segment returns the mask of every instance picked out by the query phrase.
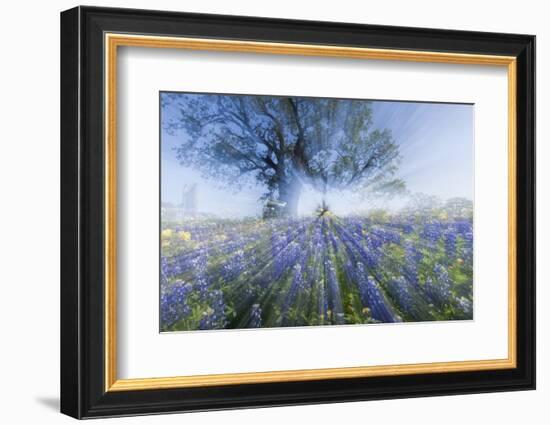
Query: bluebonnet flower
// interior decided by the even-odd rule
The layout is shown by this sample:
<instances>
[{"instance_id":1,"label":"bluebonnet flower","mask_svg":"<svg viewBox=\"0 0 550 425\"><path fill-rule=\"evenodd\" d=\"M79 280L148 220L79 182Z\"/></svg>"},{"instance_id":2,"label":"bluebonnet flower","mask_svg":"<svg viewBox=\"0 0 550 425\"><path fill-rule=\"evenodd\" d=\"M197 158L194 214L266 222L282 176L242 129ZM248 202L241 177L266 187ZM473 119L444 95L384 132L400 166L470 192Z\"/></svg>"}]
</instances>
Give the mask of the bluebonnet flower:
<instances>
[{"instance_id":1,"label":"bluebonnet flower","mask_svg":"<svg viewBox=\"0 0 550 425\"><path fill-rule=\"evenodd\" d=\"M192 291L192 285L183 281L176 281L168 287L163 287L161 292L160 301L160 311L161 327L169 327L175 323L187 317L191 311L191 309L187 302L187 298Z\"/></svg>"},{"instance_id":2,"label":"bluebonnet flower","mask_svg":"<svg viewBox=\"0 0 550 425\"><path fill-rule=\"evenodd\" d=\"M225 316L225 305L222 291L218 290L213 290L208 293L208 298L210 302L210 306L203 312L203 316L200 321L199 325L199 329L205 330L206 329L220 329L224 328L227 322Z\"/></svg>"},{"instance_id":3,"label":"bluebonnet flower","mask_svg":"<svg viewBox=\"0 0 550 425\"><path fill-rule=\"evenodd\" d=\"M193 268L195 276L194 288L197 290L200 296L201 300L203 300L207 297L208 293L209 281L207 274L207 264L208 258L207 254L205 250L201 250L198 256L192 260Z\"/></svg>"},{"instance_id":4,"label":"bluebonnet flower","mask_svg":"<svg viewBox=\"0 0 550 425\"><path fill-rule=\"evenodd\" d=\"M261 319L262 310L260 306L260 304L253 304L252 309L251 307L249 326L247 327L254 328L260 328L262 325L262 317Z\"/></svg>"},{"instance_id":5,"label":"bluebonnet flower","mask_svg":"<svg viewBox=\"0 0 550 425\"><path fill-rule=\"evenodd\" d=\"M228 262L223 265L222 272L222 276L225 281L229 282L235 279L240 275L247 270L246 260L244 251L242 249L238 249Z\"/></svg>"},{"instance_id":6,"label":"bluebonnet flower","mask_svg":"<svg viewBox=\"0 0 550 425\"><path fill-rule=\"evenodd\" d=\"M422 234L423 238L430 244L432 245L439 241L442 235L442 228L441 223L437 222L432 222L424 225L424 228Z\"/></svg>"},{"instance_id":7,"label":"bluebonnet flower","mask_svg":"<svg viewBox=\"0 0 550 425\"><path fill-rule=\"evenodd\" d=\"M372 276L368 275L362 263L358 262L356 266L356 275L362 302L365 307L369 308L373 319L382 322L395 322L400 320L393 312L384 300L380 289L377 283Z\"/></svg>"},{"instance_id":8,"label":"bluebonnet flower","mask_svg":"<svg viewBox=\"0 0 550 425\"><path fill-rule=\"evenodd\" d=\"M264 220L248 219L196 219L169 227L175 234L171 236L169 248L162 251L160 266L161 294L161 325L163 329L179 329L186 325L189 329L220 329L239 323L252 327L280 325L291 326L306 324L340 324L364 310L373 321L390 322L402 320L398 313L408 320L431 320L452 315L463 318L471 316L473 308L471 298L465 291L472 273L473 251L473 231L471 218L438 219L436 214L430 213L423 216L393 214L365 216L359 215L339 217L332 214ZM176 236L183 231L190 239L179 240ZM460 277L460 287L453 279ZM275 318L273 312L280 312Z\"/></svg>"},{"instance_id":9,"label":"bluebonnet flower","mask_svg":"<svg viewBox=\"0 0 550 425\"><path fill-rule=\"evenodd\" d=\"M411 289L412 289L403 276L397 278L390 281L389 287L401 310L407 313L412 314L414 311L414 302L413 298L411 294Z\"/></svg>"},{"instance_id":10,"label":"bluebonnet flower","mask_svg":"<svg viewBox=\"0 0 550 425\"><path fill-rule=\"evenodd\" d=\"M452 258L456 257L455 256L456 251L457 235L452 227L445 232L445 238L444 242L445 244L445 250L447 257Z\"/></svg>"},{"instance_id":11,"label":"bluebonnet flower","mask_svg":"<svg viewBox=\"0 0 550 425\"><path fill-rule=\"evenodd\" d=\"M401 271L402 276L408 283L419 289L419 282L418 267L421 262L423 258L423 254L413 243L409 241L404 241L404 262Z\"/></svg>"},{"instance_id":12,"label":"bluebonnet flower","mask_svg":"<svg viewBox=\"0 0 550 425\"><path fill-rule=\"evenodd\" d=\"M325 258L325 270L327 285L330 297L328 301L328 307L331 311L331 315L336 319L342 318L343 308L339 285L337 280L336 269L330 257Z\"/></svg>"},{"instance_id":13,"label":"bluebonnet flower","mask_svg":"<svg viewBox=\"0 0 550 425\"><path fill-rule=\"evenodd\" d=\"M472 302L466 298L462 297L458 299L458 306L460 310L464 313L468 315L471 315L473 310L472 311L473 306Z\"/></svg>"},{"instance_id":14,"label":"bluebonnet flower","mask_svg":"<svg viewBox=\"0 0 550 425\"><path fill-rule=\"evenodd\" d=\"M436 264L433 272L433 276L428 277L424 285L426 293L435 304L441 306L448 303L452 295L450 289L450 281L447 270L441 264Z\"/></svg>"}]
</instances>

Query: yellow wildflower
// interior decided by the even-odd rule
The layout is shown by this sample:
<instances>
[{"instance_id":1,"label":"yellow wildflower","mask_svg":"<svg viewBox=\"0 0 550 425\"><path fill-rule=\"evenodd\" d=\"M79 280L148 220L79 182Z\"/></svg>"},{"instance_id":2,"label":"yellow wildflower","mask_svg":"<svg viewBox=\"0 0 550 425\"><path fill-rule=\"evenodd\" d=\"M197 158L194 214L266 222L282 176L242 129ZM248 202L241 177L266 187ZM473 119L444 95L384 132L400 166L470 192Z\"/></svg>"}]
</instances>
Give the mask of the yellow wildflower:
<instances>
[{"instance_id":1,"label":"yellow wildflower","mask_svg":"<svg viewBox=\"0 0 550 425\"><path fill-rule=\"evenodd\" d=\"M162 229L161 235L162 239L167 239L171 238L173 233L172 229L164 229L163 231Z\"/></svg>"},{"instance_id":2,"label":"yellow wildflower","mask_svg":"<svg viewBox=\"0 0 550 425\"><path fill-rule=\"evenodd\" d=\"M189 241L191 238L191 233L189 232L184 231L180 231L178 234L178 236L181 240L185 241Z\"/></svg>"}]
</instances>

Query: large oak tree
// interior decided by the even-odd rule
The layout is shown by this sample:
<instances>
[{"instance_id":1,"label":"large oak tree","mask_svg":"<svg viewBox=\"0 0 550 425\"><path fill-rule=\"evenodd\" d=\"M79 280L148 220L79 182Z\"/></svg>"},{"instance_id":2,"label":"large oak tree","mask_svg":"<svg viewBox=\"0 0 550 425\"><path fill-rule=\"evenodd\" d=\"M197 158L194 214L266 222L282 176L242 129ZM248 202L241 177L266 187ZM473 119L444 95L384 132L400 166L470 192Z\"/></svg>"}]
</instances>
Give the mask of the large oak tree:
<instances>
[{"instance_id":1,"label":"large oak tree","mask_svg":"<svg viewBox=\"0 0 550 425\"><path fill-rule=\"evenodd\" d=\"M402 187L403 183L394 177L399 157L399 150L389 131L373 128L371 103L363 100L330 99L290 97L162 93L162 110L171 109L170 118L162 122L166 131L179 137L181 142L176 149L177 157L183 165L190 165L200 170L203 175L238 188L245 184L261 184L265 189L264 199L273 198L285 203L284 212L290 215L296 214L301 191L305 185L310 185L324 194L331 190L359 189L375 193L388 192Z\"/></svg>"}]
</instances>

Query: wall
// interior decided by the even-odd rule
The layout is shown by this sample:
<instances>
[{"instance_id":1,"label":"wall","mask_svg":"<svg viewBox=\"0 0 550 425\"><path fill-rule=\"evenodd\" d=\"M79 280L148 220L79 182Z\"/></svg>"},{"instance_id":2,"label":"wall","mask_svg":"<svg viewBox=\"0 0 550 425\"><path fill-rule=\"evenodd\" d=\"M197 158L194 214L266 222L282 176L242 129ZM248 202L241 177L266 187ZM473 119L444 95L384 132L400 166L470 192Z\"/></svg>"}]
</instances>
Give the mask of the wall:
<instances>
[{"instance_id":1,"label":"wall","mask_svg":"<svg viewBox=\"0 0 550 425\"><path fill-rule=\"evenodd\" d=\"M72 420L58 414L58 368L59 217L59 11L75 6L75 2L57 0L48 2L7 2L3 4L0 28L2 35L0 78L1 133L0 180L2 187L2 202L0 226L1 273L0 321L3 337L0 364L1 417L3 423L68 423ZM550 297L548 264L550 228L545 218L550 214L550 197L544 187L550 180L550 167L544 167L544 159L550 159L548 140L550 127L545 119L550 113L548 98L550 67L550 33L542 1L468 1L455 2L425 1L363 2L343 0L334 2L283 0L268 2L238 0L138 1L98 1L96 5L161 9L411 26L536 34L538 46L538 159L538 258L538 390L534 392L506 393L268 409L133 418L110 421L130 424L151 423L225 424L294 423L301 421L324 423L356 422L444 424L492 423L507 424L522 422L547 423L550 415L544 403L550 399L550 375L548 361L550 357L549 311L542 303Z\"/></svg>"}]
</instances>

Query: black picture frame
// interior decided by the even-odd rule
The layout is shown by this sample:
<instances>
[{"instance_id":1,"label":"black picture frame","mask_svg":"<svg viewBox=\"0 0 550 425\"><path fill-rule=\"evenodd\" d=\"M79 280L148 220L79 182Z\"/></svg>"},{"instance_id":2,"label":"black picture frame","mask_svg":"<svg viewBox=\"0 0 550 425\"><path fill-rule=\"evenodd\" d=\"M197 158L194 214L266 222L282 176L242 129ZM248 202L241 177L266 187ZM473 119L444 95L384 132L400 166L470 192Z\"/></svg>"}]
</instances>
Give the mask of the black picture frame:
<instances>
[{"instance_id":1,"label":"black picture frame","mask_svg":"<svg viewBox=\"0 0 550 425\"><path fill-rule=\"evenodd\" d=\"M61 12L61 412L76 418L83 418L305 404L535 389L535 36L526 35L443 30L260 18L90 7L78 7ZM131 391L105 392L104 296L105 245L104 236L104 115L104 36L105 32L130 33L288 43L302 43L338 46L515 56L517 60L517 366L512 369L339 379Z\"/></svg>"}]
</instances>

